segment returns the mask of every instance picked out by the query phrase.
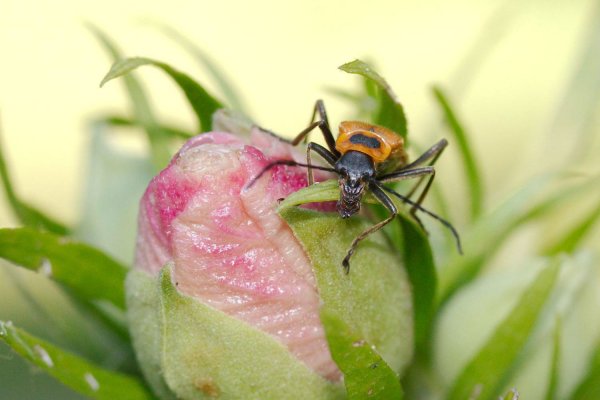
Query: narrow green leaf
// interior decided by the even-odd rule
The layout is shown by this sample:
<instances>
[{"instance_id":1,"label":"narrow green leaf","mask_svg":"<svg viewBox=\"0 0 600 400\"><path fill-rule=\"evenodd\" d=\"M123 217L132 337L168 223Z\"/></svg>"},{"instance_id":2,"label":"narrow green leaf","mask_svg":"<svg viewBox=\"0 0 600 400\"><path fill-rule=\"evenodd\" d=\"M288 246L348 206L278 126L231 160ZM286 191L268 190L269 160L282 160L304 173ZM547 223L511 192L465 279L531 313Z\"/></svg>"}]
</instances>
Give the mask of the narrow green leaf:
<instances>
[{"instance_id":1,"label":"narrow green leaf","mask_svg":"<svg viewBox=\"0 0 600 400\"><path fill-rule=\"evenodd\" d=\"M550 371L550 377L546 393L545 400L556 400L558 397L557 392L560 375L561 342L561 322L559 317L557 317L554 331L553 340L553 344L552 361Z\"/></svg>"},{"instance_id":2,"label":"narrow green leaf","mask_svg":"<svg viewBox=\"0 0 600 400\"><path fill-rule=\"evenodd\" d=\"M413 220L402 217L398 220L402 230L402 253L405 265L412 287L415 327L415 339L418 350L426 355L430 344L429 332L435 309L435 299L437 284L437 274L434 260L431 248L427 236L420 227L415 224Z\"/></svg>"},{"instance_id":3,"label":"narrow green leaf","mask_svg":"<svg viewBox=\"0 0 600 400\"><path fill-rule=\"evenodd\" d=\"M344 374L344 382L349 400L366 399L378 399L387 400L403 398L403 391L398 377L382 358L372 348L370 344L359 335L353 332L334 312L328 311L325 306L321 311L320 316L326 329L326 335L331 353L337 365Z\"/></svg>"},{"instance_id":4,"label":"narrow green leaf","mask_svg":"<svg viewBox=\"0 0 600 400\"><path fill-rule=\"evenodd\" d=\"M4 340L14 351L61 382L75 391L94 399L154 399L153 395L148 391L142 382L130 376L101 368L88 361L29 334L23 330L15 327L9 322L0 321L0 339Z\"/></svg>"},{"instance_id":5,"label":"narrow green leaf","mask_svg":"<svg viewBox=\"0 0 600 400\"><path fill-rule=\"evenodd\" d=\"M519 7L522 3L518 0L509 0L496 3L497 7L481 24L481 28L472 36L472 40L465 54L460 57L459 63L455 69L450 80L452 92L458 97L465 96L470 86L476 79L479 73L484 72L484 63L488 60L502 40L511 29L519 14Z\"/></svg>"},{"instance_id":6,"label":"narrow green leaf","mask_svg":"<svg viewBox=\"0 0 600 400\"><path fill-rule=\"evenodd\" d=\"M476 390L479 394L477 400L485 400L494 398L510 372L520 352L530 336L539 315L551 293L560 270L560 263L555 259L549 266L542 270L521 296L518 302L507 317L502 321L488 340L463 370L455 382L448 397L451 400L460 400L467 399Z\"/></svg>"},{"instance_id":7,"label":"narrow green leaf","mask_svg":"<svg viewBox=\"0 0 600 400\"><path fill-rule=\"evenodd\" d=\"M595 148L592 144L598 132L598 111L600 104L600 53L600 3L591 2L587 11L589 19L586 23L586 31L581 41L582 45L580 53L573 62L574 67L559 104L552 114L552 119L548 124L548 141L553 145L547 149L557 149L556 158L560 157L567 166L571 166L574 160L581 159L583 154L589 156L595 161L596 154L589 152ZM554 165L556 161L553 157Z\"/></svg>"},{"instance_id":8,"label":"narrow green leaf","mask_svg":"<svg viewBox=\"0 0 600 400\"><path fill-rule=\"evenodd\" d=\"M519 394L517 390L513 388L514 389L509 390L502 398L501 396L501 400L519 400Z\"/></svg>"},{"instance_id":9,"label":"narrow green leaf","mask_svg":"<svg viewBox=\"0 0 600 400\"><path fill-rule=\"evenodd\" d=\"M338 68L345 72L363 76L368 81L369 89L372 82L377 88L377 93L378 106L374 121L375 123L391 129L406 139L408 133L407 126L407 122L403 107L387 82L374 70L366 63L358 59L343 65Z\"/></svg>"},{"instance_id":10,"label":"narrow green leaf","mask_svg":"<svg viewBox=\"0 0 600 400\"><path fill-rule=\"evenodd\" d=\"M0 257L28 269L39 272L68 287L74 294L87 301L106 300L123 310L125 303L124 290L123 286L127 269L123 266L96 249L81 243L73 242L63 237L47 232L41 232L28 228L18 228L14 229L0 229Z\"/></svg>"},{"instance_id":11,"label":"narrow green leaf","mask_svg":"<svg viewBox=\"0 0 600 400\"><path fill-rule=\"evenodd\" d=\"M595 400L600 399L600 342L592 359L589 367L587 376L583 379L574 392L574 393L570 398L570 400Z\"/></svg>"},{"instance_id":12,"label":"narrow green leaf","mask_svg":"<svg viewBox=\"0 0 600 400\"><path fill-rule=\"evenodd\" d=\"M161 30L183 48L195 57L199 64L205 68L222 93L229 106L235 110L247 115L246 108L237 89L231 84L231 80L225 76L223 70L211 57L192 41L180 32L173 28L163 24L158 25Z\"/></svg>"},{"instance_id":13,"label":"narrow green leaf","mask_svg":"<svg viewBox=\"0 0 600 400\"><path fill-rule=\"evenodd\" d=\"M211 95L199 84L186 74L175 69L168 64L147 58L135 57L120 60L114 63L110 70L103 79L100 85L104 85L108 81L127 74L142 65L152 65L162 70L170 76L179 86L184 93L196 115L198 119L198 132L209 131L212 129L212 115L219 109L225 107Z\"/></svg>"},{"instance_id":14,"label":"narrow green leaf","mask_svg":"<svg viewBox=\"0 0 600 400\"><path fill-rule=\"evenodd\" d=\"M99 122L104 123L110 126L121 127L139 127L143 128L143 125L141 121L132 119L127 117L115 115L111 115L102 117L97 120ZM185 131L185 130L177 127L165 125L160 124L160 129L164 131L168 135L173 138L177 138L186 140L192 137L193 133Z\"/></svg>"},{"instance_id":15,"label":"narrow green leaf","mask_svg":"<svg viewBox=\"0 0 600 400\"><path fill-rule=\"evenodd\" d=\"M454 109L444 92L439 86L434 86L433 91L434 95L444 115L444 119L455 139L459 149L466 179L470 192L468 196L470 200L471 209L470 214L471 221L476 220L481 213L484 194L482 184L482 179L479 173L479 168L470 145L468 135L465 130Z\"/></svg>"},{"instance_id":16,"label":"narrow green leaf","mask_svg":"<svg viewBox=\"0 0 600 400\"><path fill-rule=\"evenodd\" d=\"M539 176L531 180L517 192L491 213L481 217L467 234L463 235L464 255L451 258L445 267L439 271L439 290L437 294L437 302L440 306L458 289L475 278L486 265L485 260L489 260L501 247L514 231L528 223L533 222L555 211L558 206L566 204L575 197L596 187L598 178L573 183L566 180L567 174L555 174L550 173Z\"/></svg>"},{"instance_id":17,"label":"narrow green leaf","mask_svg":"<svg viewBox=\"0 0 600 400\"><path fill-rule=\"evenodd\" d=\"M171 156L169 148L170 139L167 133L161 129L144 89L140 82L131 74L124 77L124 81L126 89L132 104L134 119L140 122L144 128L150 144L152 160L156 170L160 170L166 166L170 160ZM123 59L122 55L113 42L107 35L95 26L88 24L88 27L101 43L111 56L114 62Z\"/></svg>"},{"instance_id":18,"label":"narrow green leaf","mask_svg":"<svg viewBox=\"0 0 600 400\"><path fill-rule=\"evenodd\" d=\"M64 224L59 222L52 218L47 216L42 212L22 201L16 193L12 184L2 145L2 132L0 126L0 177L8 202L11 207L13 212L21 223L32 228L42 229L59 234L66 234L70 231Z\"/></svg>"},{"instance_id":19,"label":"narrow green leaf","mask_svg":"<svg viewBox=\"0 0 600 400\"><path fill-rule=\"evenodd\" d=\"M600 204L591 211L591 212L576 223L574 227L568 231L554 242L546 246L546 248L541 252L546 255L553 255L561 253L561 252L570 253L574 252L579 245L586 236L598 222L600 219Z\"/></svg>"}]
</instances>

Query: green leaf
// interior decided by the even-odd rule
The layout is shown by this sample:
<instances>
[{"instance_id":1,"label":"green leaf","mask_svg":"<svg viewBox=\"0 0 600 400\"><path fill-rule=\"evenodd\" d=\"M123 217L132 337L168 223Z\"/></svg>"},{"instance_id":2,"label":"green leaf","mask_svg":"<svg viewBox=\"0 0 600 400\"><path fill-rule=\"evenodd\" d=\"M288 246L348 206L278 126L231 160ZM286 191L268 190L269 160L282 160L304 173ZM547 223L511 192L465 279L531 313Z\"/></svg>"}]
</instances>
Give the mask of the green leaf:
<instances>
[{"instance_id":1,"label":"green leaf","mask_svg":"<svg viewBox=\"0 0 600 400\"><path fill-rule=\"evenodd\" d=\"M82 299L92 302L99 300L105 300L110 302L120 309L124 309L125 301L123 285L127 269L123 266L96 249L81 243L73 242L63 237L47 232L41 232L28 228L17 228L15 229L0 229L0 257L30 270L37 271L70 288L72 292Z\"/></svg>"},{"instance_id":2,"label":"green leaf","mask_svg":"<svg viewBox=\"0 0 600 400\"><path fill-rule=\"evenodd\" d=\"M596 349L595 353L589 366L587 376L583 379L574 392L574 394L569 398L572 400L596 400L600 398L600 342Z\"/></svg>"},{"instance_id":3,"label":"green leaf","mask_svg":"<svg viewBox=\"0 0 600 400\"><path fill-rule=\"evenodd\" d=\"M197 300L179 293L172 282L170 266L163 268L159 282L161 349L145 349L145 351L158 351L162 360L162 373L171 390L183 399L205 399L223 394L230 398L266 400L273 399L340 399L343 389L321 377L293 356L279 341L242 321L236 319ZM156 332L145 332L152 335Z\"/></svg>"},{"instance_id":4,"label":"green leaf","mask_svg":"<svg viewBox=\"0 0 600 400\"><path fill-rule=\"evenodd\" d=\"M507 317L502 321L487 341L462 371L456 380L448 396L450 400L462 400L468 398L477 390L479 400L492 399L501 387L515 363L518 356L531 334L536 321L548 299L551 293L560 270L560 263L555 259L549 266L542 270L521 296L518 302Z\"/></svg>"},{"instance_id":5,"label":"green leaf","mask_svg":"<svg viewBox=\"0 0 600 400\"><path fill-rule=\"evenodd\" d=\"M143 123L141 121L132 119L127 117L115 115L110 115L98 119L97 122L104 123L110 126L119 127L143 127ZM173 138L183 139L186 140L192 137L194 135L190 132L188 132L178 127L171 126L165 125L160 125L160 129Z\"/></svg>"},{"instance_id":6,"label":"green leaf","mask_svg":"<svg viewBox=\"0 0 600 400\"><path fill-rule=\"evenodd\" d=\"M571 177L566 174L549 173L534 178L492 212L478 219L475 224L463 237L464 255L451 258L445 267L439 271L439 289L437 295L437 302L440 306L454 293L461 287L475 278L486 265L485 261L490 259L501 247L514 231L528 223L538 220L555 211L559 205L567 204L570 200L586 191L596 188L597 178L587 179L582 183L566 180Z\"/></svg>"},{"instance_id":7,"label":"green leaf","mask_svg":"<svg viewBox=\"0 0 600 400\"><path fill-rule=\"evenodd\" d=\"M89 243L102 250L124 263L130 263L135 250L139 202L149 182L155 175L154 167L148 155L138 155L124 149L109 139L110 132L105 123L95 122L89 126L88 156L86 162L84 185L80 220L74 234L77 239Z\"/></svg>"},{"instance_id":8,"label":"green leaf","mask_svg":"<svg viewBox=\"0 0 600 400\"><path fill-rule=\"evenodd\" d=\"M556 400L558 397L557 390L560 377L560 369L561 347L561 321L559 317L557 317L553 337L552 360L550 371L550 377L547 390L545 395L546 400Z\"/></svg>"},{"instance_id":9,"label":"green leaf","mask_svg":"<svg viewBox=\"0 0 600 400\"><path fill-rule=\"evenodd\" d=\"M101 368L82 358L72 354L53 345L29 334L23 330L15 327L9 322L0 322L0 338L6 342L10 347L24 358L31 362L70 388L93 399L154 399L142 382L130 376Z\"/></svg>"},{"instance_id":10,"label":"green leaf","mask_svg":"<svg viewBox=\"0 0 600 400\"><path fill-rule=\"evenodd\" d=\"M445 121L454 137L458 146L460 152L467 183L470 191L468 197L470 200L470 217L471 221L476 220L481 213L483 201L483 194L482 179L479 173L479 168L470 145L468 136L452 105L443 91L439 86L434 86L433 91L434 95L443 113Z\"/></svg>"},{"instance_id":11,"label":"green leaf","mask_svg":"<svg viewBox=\"0 0 600 400\"><path fill-rule=\"evenodd\" d=\"M229 106L234 109L244 114L247 114L245 106L238 92L230 82L230 79L225 76L223 70L211 57L192 41L175 29L163 24L158 25L164 33L195 57L199 64L205 68L222 93Z\"/></svg>"},{"instance_id":12,"label":"green leaf","mask_svg":"<svg viewBox=\"0 0 600 400\"><path fill-rule=\"evenodd\" d=\"M352 331L334 312L329 311L323 306L320 316L325 328L330 350L337 365L344 374L344 381L349 400L362 399L403 399L403 391L397 375L377 353L372 349L370 344L359 335Z\"/></svg>"},{"instance_id":13,"label":"green leaf","mask_svg":"<svg viewBox=\"0 0 600 400\"><path fill-rule=\"evenodd\" d=\"M132 75L126 75L124 79L126 89L132 104L134 119L140 122L144 128L150 144L152 161L156 170L160 170L167 165L171 158L171 153L169 149L170 139L167 133L161 129L144 89L140 82ZM108 52L112 58L114 63L122 59L122 55L113 42L107 35L95 26L88 24L88 27Z\"/></svg>"},{"instance_id":14,"label":"green leaf","mask_svg":"<svg viewBox=\"0 0 600 400\"><path fill-rule=\"evenodd\" d=\"M437 273L431 248L426 233L412 221L403 216L398 219L402 230L402 253L404 262L411 284L413 297L415 337L416 344L419 351L427 354L430 344L430 328L435 310L435 299L437 284Z\"/></svg>"},{"instance_id":15,"label":"green leaf","mask_svg":"<svg viewBox=\"0 0 600 400\"><path fill-rule=\"evenodd\" d=\"M374 119L374 123L387 127L406 139L408 133L407 126L407 122L403 107L387 82L374 70L369 65L362 61L357 59L339 67L342 71L363 76L367 80L369 89L373 83L377 88L377 94L378 107Z\"/></svg>"},{"instance_id":16,"label":"green leaf","mask_svg":"<svg viewBox=\"0 0 600 400\"><path fill-rule=\"evenodd\" d=\"M600 52L600 6L593 2L589 7L586 23L586 30L581 39L582 46L579 54L573 58L572 64L574 67L559 104L552 114L552 120L548 122L547 139L553 146L547 146L547 150L556 149L557 151L549 155L545 154L555 165L558 158L568 167L572 166L574 160L581 160L584 155L596 161L596 153L590 151L597 148L593 144L598 132L598 111L600 103Z\"/></svg>"},{"instance_id":17,"label":"green leaf","mask_svg":"<svg viewBox=\"0 0 600 400\"><path fill-rule=\"evenodd\" d=\"M342 260L355 237L373 224L369 221L359 217L342 219L338 215L293 207L281 210L280 214L288 224L296 237L301 243L311 261L321 299L328 312L334 313L350 330L375 347L376 351L397 374L403 371L411 359L413 348L413 336L412 295L407 275L402 265L400 257L389 244L381 232L370 235L358 246L350 262L350 270L347 275L342 268ZM326 331L335 331L335 327L330 328L326 327Z\"/></svg>"},{"instance_id":18,"label":"green leaf","mask_svg":"<svg viewBox=\"0 0 600 400\"><path fill-rule=\"evenodd\" d=\"M591 210L591 212L584 217L563 235L554 242L546 246L542 253L546 255L555 255L563 252L568 253L574 252L586 236L598 222L600 219L600 203L598 206Z\"/></svg>"},{"instance_id":19,"label":"green leaf","mask_svg":"<svg viewBox=\"0 0 600 400\"><path fill-rule=\"evenodd\" d=\"M175 69L168 64L147 58L135 57L116 61L101 82L101 87L107 82L118 77L125 75L137 68L144 65L152 65L162 70L170 76L179 86L184 93L196 115L198 119L198 133L212 130L212 115L219 109L225 107L211 95L199 84L186 74Z\"/></svg>"},{"instance_id":20,"label":"green leaf","mask_svg":"<svg viewBox=\"0 0 600 400\"><path fill-rule=\"evenodd\" d=\"M513 388L514 389L509 390L502 398L501 396L501 400L518 400L519 398L519 394L517 390Z\"/></svg>"},{"instance_id":21,"label":"green leaf","mask_svg":"<svg viewBox=\"0 0 600 400\"><path fill-rule=\"evenodd\" d=\"M70 231L64 224L59 222L21 200L16 193L13 187L8 168L4 155L2 144L1 129L0 131L0 177L8 202L11 207L13 212L21 223L32 228L42 229L59 234L66 234Z\"/></svg>"}]
</instances>

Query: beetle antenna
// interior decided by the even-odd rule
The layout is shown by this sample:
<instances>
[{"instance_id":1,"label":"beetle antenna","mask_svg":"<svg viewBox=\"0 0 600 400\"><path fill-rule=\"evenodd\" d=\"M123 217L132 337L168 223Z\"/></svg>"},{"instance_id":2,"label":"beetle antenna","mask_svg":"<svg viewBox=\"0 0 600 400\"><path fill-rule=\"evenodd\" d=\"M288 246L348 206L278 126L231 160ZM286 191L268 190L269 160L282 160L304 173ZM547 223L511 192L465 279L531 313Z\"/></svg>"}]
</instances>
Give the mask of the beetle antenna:
<instances>
[{"instance_id":1,"label":"beetle antenna","mask_svg":"<svg viewBox=\"0 0 600 400\"><path fill-rule=\"evenodd\" d=\"M245 186L243 190L246 190L253 186L255 182L263 176L267 172L273 168L279 165L293 166L304 167L331 172L337 173L337 171L332 168L306 164L297 162L293 160L277 160L270 163L261 170L261 172L250 180L248 184Z\"/></svg>"},{"instance_id":2,"label":"beetle antenna","mask_svg":"<svg viewBox=\"0 0 600 400\"><path fill-rule=\"evenodd\" d=\"M451 223L434 213L421 206L419 203L415 202L391 189L382 185L379 186L389 193L397 197L404 202L411 205L417 209L427 214L433 218L437 220L445 226L450 230L455 239L458 252L462 255L463 253L460 237L457 231Z\"/></svg>"}]
</instances>

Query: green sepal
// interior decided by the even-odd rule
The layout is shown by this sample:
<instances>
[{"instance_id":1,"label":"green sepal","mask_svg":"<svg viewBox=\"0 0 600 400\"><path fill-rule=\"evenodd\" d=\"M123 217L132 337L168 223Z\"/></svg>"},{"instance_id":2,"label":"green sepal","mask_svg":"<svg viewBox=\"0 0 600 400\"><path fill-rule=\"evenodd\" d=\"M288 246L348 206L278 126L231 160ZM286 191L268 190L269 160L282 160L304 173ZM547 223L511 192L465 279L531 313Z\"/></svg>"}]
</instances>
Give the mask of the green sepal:
<instances>
[{"instance_id":1,"label":"green sepal","mask_svg":"<svg viewBox=\"0 0 600 400\"><path fill-rule=\"evenodd\" d=\"M171 266L162 269L160 277L153 278L140 271L132 271L127 282L130 327L139 361L147 378L157 393L171 393L181 399L208 399L216 397L223 399L340 399L344 397L343 388L322 378L297 359L276 339L193 298L180 294L171 280Z\"/></svg>"},{"instance_id":2,"label":"green sepal","mask_svg":"<svg viewBox=\"0 0 600 400\"><path fill-rule=\"evenodd\" d=\"M413 334L412 295L408 279L400 258L391 248L381 233L370 235L358 247L350 262L350 271L347 275L342 267L342 261L353 239L370 226L369 222L361 218L342 219L336 214L319 212L298 208L288 208L279 212L303 246L312 263L320 296L329 313L334 313L351 331L373 346L375 350L396 373L400 373L408 364L412 356ZM324 323L326 331L336 330L335 326L328 326L327 319Z\"/></svg>"}]
</instances>

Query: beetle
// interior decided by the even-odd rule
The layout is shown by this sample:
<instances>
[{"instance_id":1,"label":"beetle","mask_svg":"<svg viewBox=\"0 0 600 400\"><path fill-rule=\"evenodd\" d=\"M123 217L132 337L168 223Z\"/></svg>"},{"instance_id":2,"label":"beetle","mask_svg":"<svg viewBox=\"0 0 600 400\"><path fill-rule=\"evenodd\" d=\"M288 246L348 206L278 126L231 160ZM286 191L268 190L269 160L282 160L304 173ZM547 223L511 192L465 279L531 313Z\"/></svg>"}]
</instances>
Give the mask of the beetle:
<instances>
[{"instance_id":1,"label":"beetle","mask_svg":"<svg viewBox=\"0 0 600 400\"><path fill-rule=\"evenodd\" d=\"M337 173L340 190L340 197L337 203L337 211L342 218L348 218L360 211L362 198L367 190L389 211L390 215L359 234L353 241L342 263L345 272L349 273L351 258L360 242L369 235L379 230L392 221L398 214L397 208L389 195L399 198L402 202L411 205L410 213L422 228L422 223L416 215L417 210L425 213L437 220L451 231L455 239L459 253L462 253L460 238L456 230L451 223L421 206L430 188L435 176L434 164L448 144L447 139L442 139L409 164L403 138L388 128L360 121L341 121L337 138L333 136L323 101L317 99L309 125L291 141L285 139L265 129L259 129L295 146L305 140L308 134L318 127L322 133L327 147L314 142L309 142L306 149L307 164L301 163L291 160L277 160L270 163L256 176L250 180L249 187L266 172L278 165L298 166L307 168L309 186L314 183L313 169ZM420 179L407 195L403 195L383 184L404 180L418 177ZM311 152L316 153L332 167L326 167L312 164ZM425 178L429 178L416 201L410 199Z\"/></svg>"}]
</instances>

